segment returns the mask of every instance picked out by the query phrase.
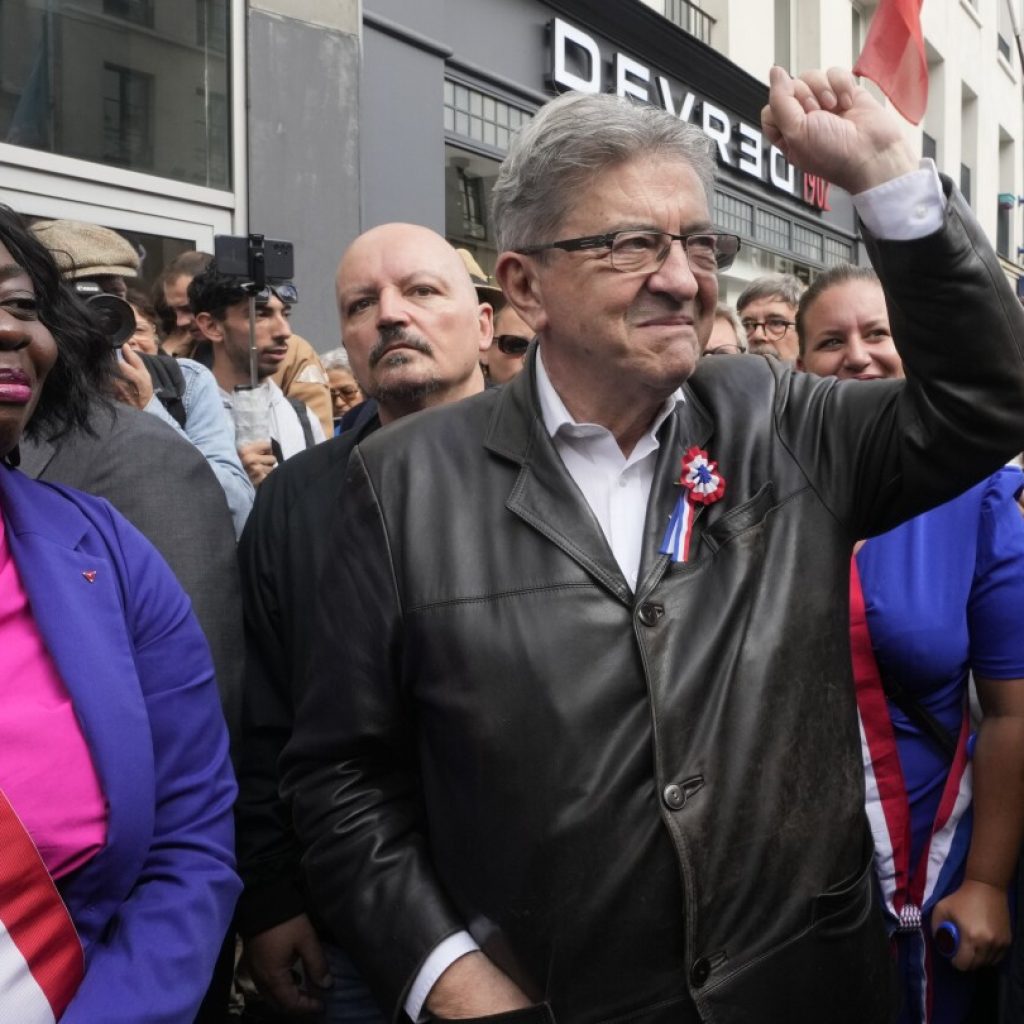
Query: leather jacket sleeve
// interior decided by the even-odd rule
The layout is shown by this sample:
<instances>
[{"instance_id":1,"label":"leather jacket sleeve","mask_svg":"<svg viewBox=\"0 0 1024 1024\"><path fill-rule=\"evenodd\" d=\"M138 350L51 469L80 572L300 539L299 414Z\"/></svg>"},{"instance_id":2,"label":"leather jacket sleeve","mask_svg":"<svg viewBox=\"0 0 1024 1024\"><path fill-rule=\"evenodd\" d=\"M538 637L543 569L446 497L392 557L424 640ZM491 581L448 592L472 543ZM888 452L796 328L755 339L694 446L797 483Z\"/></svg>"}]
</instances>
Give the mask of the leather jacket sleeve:
<instances>
[{"instance_id":1,"label":"leather jacket sleeve","mask_svg":"<svg viewBox=\"0 0 1024 1024\"><path fill-rule=\"evenodd\" d=\"M904 362L906 381L850 382L818 379L808 374L793 374L781 382L776 406L780 435L829 509L847 525L853 540L885 531L902 521L952 497L994 471L1024 445L1024 312L984 235L959 192L943 179L948 198L945 228L931 236L913 241L892 242L867 239L872 261L884 287L893 337Z\"/></svg>"},{"instance_id":2,"label":"leather jacket sleeve","mask_svg":"<svg viewBox=\"0 0 1024 1024\"><path fill-rule=\"evenodd\" d=\"M318 594L318 641L308 687L297 708L296 727L282 760L284 795L292 800L295 829L306 850L304 865L320 916L352 955L363 978L386 1008L399 1006L420 965L441 940L465 926L441 888L431 864L416 771L417 744L405 680L399 674L402 616L398 580L378 502L357 446L348 464L345 499L333 526L326 554L333 571L323 575ZM345 630L337 629L330 609L346 608ZM346 644L346 635L360 638L358 643Z\"/></svg>"}]
</instances>

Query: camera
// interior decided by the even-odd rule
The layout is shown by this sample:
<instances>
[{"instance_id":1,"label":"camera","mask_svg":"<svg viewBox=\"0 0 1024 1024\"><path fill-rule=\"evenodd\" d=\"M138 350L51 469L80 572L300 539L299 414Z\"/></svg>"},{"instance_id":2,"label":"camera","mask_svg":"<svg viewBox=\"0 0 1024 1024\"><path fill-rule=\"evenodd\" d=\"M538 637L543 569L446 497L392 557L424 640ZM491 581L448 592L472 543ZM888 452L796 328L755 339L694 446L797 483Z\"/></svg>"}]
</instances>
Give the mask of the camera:
<instances>
[{"instance_id":1,"label":"camera","mask_svg":"<svg viewBox=\"0 0 1024 1024\"><path fill-rule=\"evenodd\" d=\"M96 316L100 329L114 349L119 349L136 331L136 320L134 312L129 303L115 295L104 292L94 281L73 281L75 291L86 303L91 312Z\"/></svg>"}]
</instances>

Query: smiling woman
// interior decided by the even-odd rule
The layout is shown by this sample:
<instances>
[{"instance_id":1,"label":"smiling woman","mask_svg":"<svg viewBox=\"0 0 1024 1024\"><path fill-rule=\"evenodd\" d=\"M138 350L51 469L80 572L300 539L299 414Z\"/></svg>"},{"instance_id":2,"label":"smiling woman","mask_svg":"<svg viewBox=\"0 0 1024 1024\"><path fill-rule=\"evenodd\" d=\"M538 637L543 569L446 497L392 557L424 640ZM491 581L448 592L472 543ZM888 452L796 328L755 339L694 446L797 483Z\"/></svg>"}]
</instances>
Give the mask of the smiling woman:
<instances>
[{"instance_id":1,"label":"smiling woman","mask_svg":"<svg viewBox=\"0 0 1024 1024\"><path fill-rule=\"evenodd\" d=\"M63 1023L193 1019L229 921L239 886L233 870L231 814L234 786L209 652L180 586L153 548L103 500L29 480L16 470L18 441L27 431L51 439L85 426L88 398L107 390L114 366L105 340L77 299L64 286L49 254L8 208L0 207L0 584L0 836L19 884L0 888L0 937L0 981L6 1010L17 1004L19 1021ZM41 922L25 943L24 921Z\"/></svg>"},{"instance_id":2,"label":"smiling woman","mask_svg":"<svg viewBox=\"0 0 1024 1024\"><path fill-rule=\"evenodd\" d=\"M1024 646L1018 620L1024 600L1024 527L1015 498L1024 483L1020 470L1004 469L952 500L860 545L853 562L851 594L851 647L865 750L867 809L875 840L877 874L897 952L904 998L900 1023L958 1024L970 1014L974 982L973 969L997 962L1010 940L1008 893L1024 828ZM898 387L904 367L891 335L884 294L873 270L841 265L816 279L801 298L797 316L802 368L823 376L874 383L838 387ZM952 962L940 956L932 936L945 921L957 925L961 944ZM968 679L972 673L984 714L974 739L967 701Z\"/></svg>"}]
</instances>

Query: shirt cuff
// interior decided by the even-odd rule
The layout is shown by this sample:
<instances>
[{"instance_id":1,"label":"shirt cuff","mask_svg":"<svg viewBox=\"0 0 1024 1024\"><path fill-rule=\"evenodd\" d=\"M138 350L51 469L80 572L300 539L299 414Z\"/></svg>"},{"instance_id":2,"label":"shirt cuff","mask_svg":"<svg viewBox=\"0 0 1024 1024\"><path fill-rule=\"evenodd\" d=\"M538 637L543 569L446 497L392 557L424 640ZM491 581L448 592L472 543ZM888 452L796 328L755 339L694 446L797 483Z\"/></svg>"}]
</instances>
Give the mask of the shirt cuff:
<instances>
[{"instance_id":1,"label":"shirt cuff","mask_svg":"<svg viewBox=\"0 0 1024 1024\"><path fill-rule=\"evenodd\" d=\"M479 946L468 932L463 930L450 935L435 947L425 960L414 980L404 1005L405 1011L411 1020L418 1023L428 1018L421 1016L428 995L444 971L464 955L479 950Z\"/></svg>"},{"instance_id":2,"label":"shirt cuff","mask_svg":"<svg viewBox=\"0 0 1024 1024\"><path fill-rule=\"evenodd\" d=\"M934 163L929 157L921 160L919 169L852 196L854 206L868 231L878 240L907 241L925 237L940 230L944 220L946 198Z\"/></svg>"}]
</instances>

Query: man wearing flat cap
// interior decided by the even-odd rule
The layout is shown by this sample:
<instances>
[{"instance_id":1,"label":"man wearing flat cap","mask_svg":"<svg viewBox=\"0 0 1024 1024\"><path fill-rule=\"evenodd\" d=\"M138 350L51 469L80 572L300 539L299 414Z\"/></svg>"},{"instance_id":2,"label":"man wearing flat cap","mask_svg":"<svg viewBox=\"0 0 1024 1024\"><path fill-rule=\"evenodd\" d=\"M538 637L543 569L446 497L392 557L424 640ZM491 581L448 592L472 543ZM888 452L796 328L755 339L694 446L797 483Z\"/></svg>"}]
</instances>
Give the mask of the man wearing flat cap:
<instances>
[{"instance_id":1,"label":"man wearing flat cap","mask_svg":"<svg viewBox=\"0 0 1024 1024\"><path fill-rule=\"evenodd\" d=\"M121 347L121 375L134 386L124 390L122 397L130 404L161 419L201 452L222 487L232 516L236 537L241 533L256 494L235 451L233 428L222 407L213 375L199 363L186 359L177 360L162 353L151 355L137 352L126 344ZM73 220L47 220L34 222L31 230L52 253L63 276L79 286L88 281L104 292L123 300L127 292L126 279L137 279L141 260L133 245L117 232L102 226Z\"/></svg>"}]
</instances>

